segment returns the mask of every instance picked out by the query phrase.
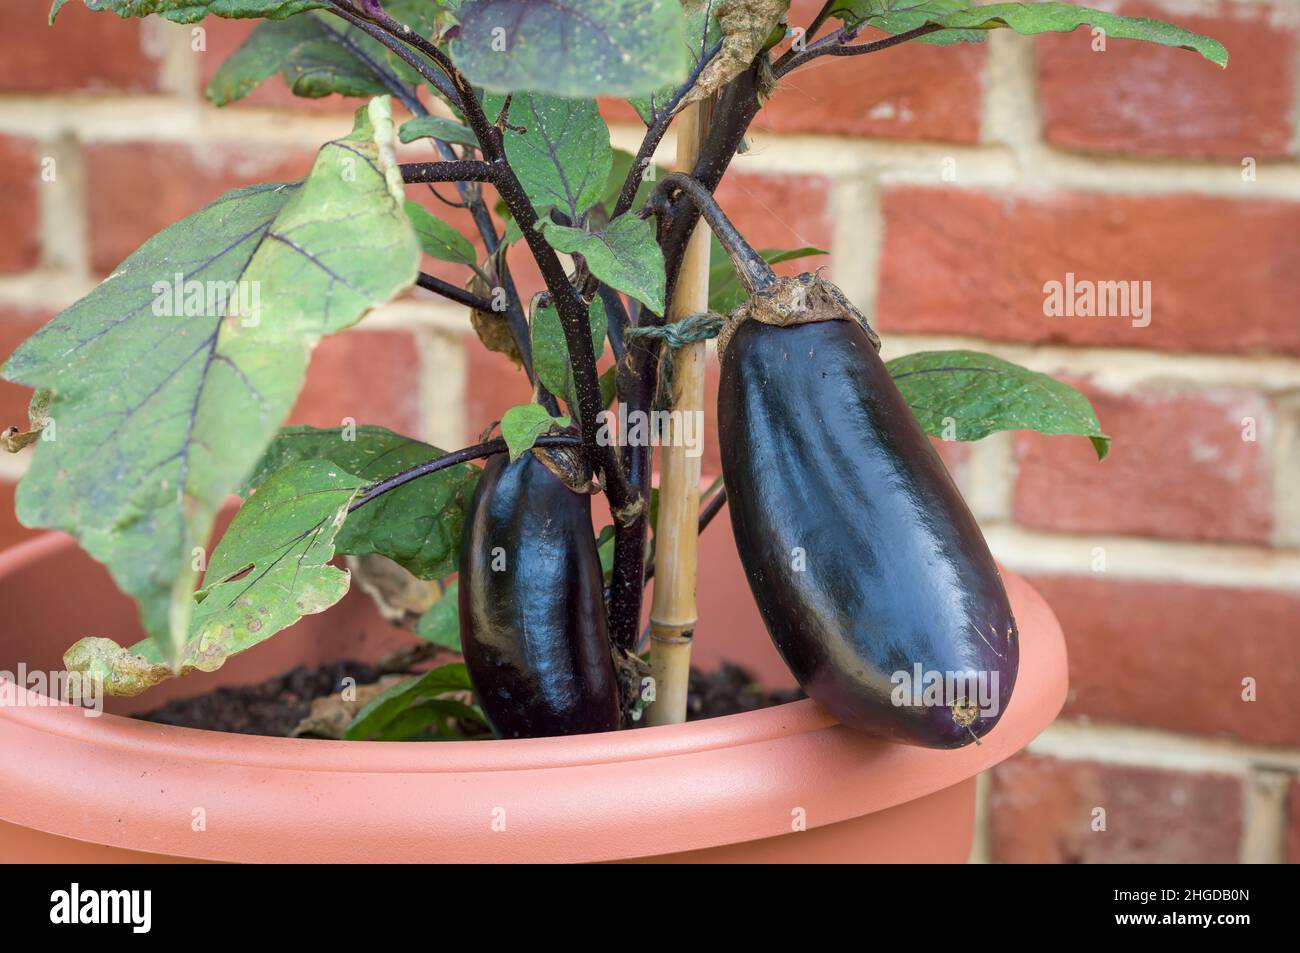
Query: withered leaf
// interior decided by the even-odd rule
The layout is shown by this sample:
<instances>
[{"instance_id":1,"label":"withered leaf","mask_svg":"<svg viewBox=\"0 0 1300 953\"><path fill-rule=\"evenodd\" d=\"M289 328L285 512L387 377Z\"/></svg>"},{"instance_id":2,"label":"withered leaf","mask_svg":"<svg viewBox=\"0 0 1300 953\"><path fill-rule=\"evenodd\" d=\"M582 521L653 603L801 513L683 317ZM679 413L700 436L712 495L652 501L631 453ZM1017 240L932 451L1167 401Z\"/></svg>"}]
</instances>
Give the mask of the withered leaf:
<instances>
[{"instance_id":1,"label":"withered leaf","mask_svg":"<svg viewBox=\"0 0 1300 953\"><path fill-rule=\"evenodd\" d=\"M721 50L702 72L695 85L682 101L681 106L704 99L742 73L762 49L768 37L779 24L790 6L790 0L719 0L713 12L719 22L723 37ZM685 5L689 14L708 0L689 0Z\"/></svg>"}]
</instances>

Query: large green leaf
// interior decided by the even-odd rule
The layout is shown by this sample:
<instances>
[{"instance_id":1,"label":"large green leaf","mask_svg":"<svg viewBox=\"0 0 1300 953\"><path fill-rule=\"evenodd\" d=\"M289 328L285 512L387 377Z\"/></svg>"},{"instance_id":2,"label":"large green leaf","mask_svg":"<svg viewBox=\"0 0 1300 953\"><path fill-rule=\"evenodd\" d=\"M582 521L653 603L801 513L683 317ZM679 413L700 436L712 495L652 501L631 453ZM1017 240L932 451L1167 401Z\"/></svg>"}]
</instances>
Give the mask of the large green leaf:
<instances>
[{"instance_id":1,"label":"large green leaf","mask_svg":"<svg viewBox=\"0 0 1300 953\"><path fill-rule=\"evenodd\" d=\"M575 100L537 95L523 95L512 98L508 116L510 125L505 134L505 152L532 204L542 216L551 208L557 209L575 221L602 196L612 163L609 131L594 100ZM499 96L487 96L484 104L489 117L495 119L505 99Z\"/></svg>"},{"instance_id":2,"label":"large green leaf","mask_svg":"<svg viewBox=\"0 0 1300 953\"><path fill-rule=\"evenodd\" d=\"M478 468L466 463L423 476L372 500L351 513L336 542L338 553L353 555L382 554L423 579L440 579L455 571L464 513L480 472ZM376 426L332 428L292 427L281 429L241 491L246 494L260 485L263 480L296 460L327 460L372 484L444 454L439 448Z\"/></svg>"},{"instance_id":3,"label":"large green leaf","mask_svg":"<svg viewBox=\"0 0 1300 953\"><path fill-rule=\"evenodd\" d=\"M471 0L458 9L461 33L451 46L452 56L466 77L477 85L494 92L528 91L571 97L649 94L667 85L683 82L688 72L682 8L675 0Z\"/></svg>"},{"instance_id":4,"label":"large green leaf","mask_svg":"<svg viewBox=\"0 0 1300 953\"><path fill-rule=\"evenodd\" d=\"M298 462L272 476L239 511L209 561L202 589L193 595L196 604L178 666L170 664L158 642L149 638L126 649L108 638L84 638L64 654L67 670L102 677L106 692L117 695L135 695L165 679L196 670L210 672L222 666L227 658L254 646L308 614L320 613L337 602L348 590L349 574L328 564L335 553L335 538L344 522L349 504L363 487L364 481L325 461Z\"/></svg>"},{"instance_id":5,"label":"large green leaf","mask_svg":"<svg viewBox=\"0 0 1300 953\"><path fill-rule=\"evenodd\" d=\"M886 366L925 431L940 438L973 441L1002 430L1027 429L1049 434L1079 435L1089 437L1100 460L1107 454L1110 438L1104 434L1088 399L1072 387L1049 376L980 352L960 350L919 352L891 360Z\"/></svg>"},{"instance_id":6,"label":"large green leaf","mask_svg":"<svg viewBox=\"0 0 1300 953\"><path fill-rule=\"evenodd\" d=\"M283 19L308 10L329 7L327 0L84 0L85 6L92 11L110 11L123 18L142 17L155 14L177 23L191 23L199 21L210 15L227 18L250 18ZM59 11L69 0L54 0L48 20L53 23Z\"/></svg>"},{"instance_id":7,"label":"large green leaf","mask_svg":"<svg viewBox=\"0 0 1300 953\"><path fill-rule=\"evenodd\" d=\"M715 236L711 236L709 290L709 309L721 315L728 315L748 297L731 261L725 250ZM806 257L829 254L826 250L810 246L794 249L762 249L757 253L770 265Z\"/></svg>"},{"instance_id":8,"label":"large green leaf","mask_svg":"<svg viewBox=\"0 0 1300 953\"><path fill-rule=\"evenodd\" d=\"M386 98L359 109L353 134L323 147L307 180L295 185L260 186L231 193L151 239L88 296L66 310L20 347L3 370L9 380L55 391L50 413L58 422L58 440L41 441L16 499L19 516L27 525L59 528L75 535L89 553L107 566L121 589L139 601L146 630L164 649L162 656L178 664L189 627L194 551L206 543L217 508L240 485L291 408L304 379L310 352L321 336L343 329L415 282L420 246L404 212L400 174L393 157L393 126Z\"/></svg>"},{"instance_id":9,"label":"large green leaf","mask_svg":"<svg viewBox=\"0 0 1300 953\"><path fill-rule=\"evenodd\" d=\"M571 366L562 323L557 309L549 304L535 309L532 316L531 336L535 369L543 385L554 394L568 400L573 384ZM594 353L597 359L602 355L607 326L607 316L601 299L597 296L591 302L589 308L590 330Z\"/></svg>"},{"instance_id":10,"label":"large green leaf","mask_svg":"<svg viewBox=\"0 0 1300 953\"><path fill-rule=\"evenodd\" d=\"M656 313L664 313L666 280L664 259L650 222L632 215L622 215L600 231L590 232L583 229L544 223L543 235L551 246L564 253L582 255L592 273L606 284L639 300Z\"/></svg>"},{"instance_id":11,"label":"large green leaf","mask_svg":"<svg viewBox=\"0 0 1300 953\"><path fill-rule=\"evenodd\" d=\"M214 74L204 93L214 105L224 106L249 94L254 88L279 73L295 95L316 98L336 93L344 96L365 97L387 93L389 89L367 60L378 63L410 85L422 83L420 76L399 57L358 28L326 13L310 13L281 21L269 20L259 25ZM432 35L439 4L419 0L393 0L387 6L390 14L425 36Z\"/></svg>"},{"instance_id":12,"label":"large green leaf","mask_svg":"<svg viewBox=\"0 0 1300 953\"><path fill-rule=\"evenodd\" d=\"M1228 55L1222 44L1213 39L1165 22L1143 17L1129 17L1058 2L976 5L960 0L847 0L836 5L834 13L852 26L864 22L891 34L898 34L929 24L940 26L945 30L922 39L939 43L982 40L988 30L1005 27L1026 35L1054 32L1071 32L1082 25L1102 29L1108 37L1141 40L1194 51L1221 67L1226 66Z\"/></svg>"}]
</instances>

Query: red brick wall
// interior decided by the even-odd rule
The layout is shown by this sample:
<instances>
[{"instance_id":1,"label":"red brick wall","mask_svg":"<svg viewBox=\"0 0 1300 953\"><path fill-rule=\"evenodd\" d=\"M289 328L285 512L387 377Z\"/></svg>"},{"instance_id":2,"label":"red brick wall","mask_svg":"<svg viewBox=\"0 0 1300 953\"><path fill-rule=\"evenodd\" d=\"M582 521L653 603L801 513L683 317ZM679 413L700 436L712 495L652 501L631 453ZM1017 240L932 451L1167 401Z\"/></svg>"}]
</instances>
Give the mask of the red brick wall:
<instances>
[{"instance_id":1,"label":"red brick wall","mask_svg":"<svg viewBox=\"0 0 1300 953\"><path fill-rule=\"evenodd\" d=\"M1112 9L1172 19L1223 39L1233 56L1225 72L1186 52L1112 41L1099 53L1086 32L1031 40L998 34L987 45L944 49L913 45L858 59L825 59L781 83L718 196L756 245L818 244L831 249L830 273L879 325L890 354L937 347L974 346L1070 379L1089 392L1115 445L1101 464L1082 440L1018 433L944 451L1001 560L1033 578L1060 615L1069 643L1073 683L1064 716L1025 753L984 779L978 860L1300 860L1300 601L1300 175L1296 69L1300 0L1117 0ZM7 240L0 244L0 355L88 288L153 231L238 184L301 175L318 144L346 129L353 102L295 100L276 82L221 113L202 103L201 85L252 26L213 20L196 28L116 19L68 4L54 30L44 26L49 0L7 0L0 8L0 189ZM294 419L317 424L383 423L459 446L529 392L508 361L480 350L461 310L419 292L321 346ZM1042 285L1070 273L1082 279L1151 281L1151 320L1045 316ZM12 517L11 499L23 458L0 458L0 546L29 536ZM0 383L0 426L21 421L26 394ZM640 137L627 109L608 108L618 144L633 148ZM819 3L795 0L793 22L805 24ZM719 468L712 430L703 468ZM526 294L540 285L522 266L518 281ZM1242 679L1254 679L1256 701L1242 701Z\"/></svg>"}]
</instances>

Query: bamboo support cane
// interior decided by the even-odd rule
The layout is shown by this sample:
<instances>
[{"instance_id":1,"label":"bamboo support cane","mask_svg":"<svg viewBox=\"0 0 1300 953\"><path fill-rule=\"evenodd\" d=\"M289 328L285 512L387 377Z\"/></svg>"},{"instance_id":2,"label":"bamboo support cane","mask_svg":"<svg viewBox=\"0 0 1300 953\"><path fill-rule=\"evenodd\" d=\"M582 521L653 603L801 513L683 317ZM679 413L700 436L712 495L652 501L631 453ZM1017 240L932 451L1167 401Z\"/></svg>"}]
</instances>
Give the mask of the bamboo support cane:
<instances>
[{"instance_id":1,"label":"bamboo support cane","mask_svg":"<svg viewBox=\"0 0 1300 953\"><path fill-rule=\"evenodd\" d=\"M655 685L655 701L648 708L648 721L652 726L685 722L692 638L697 621L696 580L701 454L688 455L681 433L660 450L660 484L655 550L655 576L651 614L651 672ZM667 320L672 323L708 310L710 231L702 219L693 230L680 268ZM706 344L702 341L681 347L673 355L672 419L682 421L703 411ZM677 118L677 168L688 171L694 167L708 128L712 103L707 100L688 105Z\"/></svg>"}]
</instances>

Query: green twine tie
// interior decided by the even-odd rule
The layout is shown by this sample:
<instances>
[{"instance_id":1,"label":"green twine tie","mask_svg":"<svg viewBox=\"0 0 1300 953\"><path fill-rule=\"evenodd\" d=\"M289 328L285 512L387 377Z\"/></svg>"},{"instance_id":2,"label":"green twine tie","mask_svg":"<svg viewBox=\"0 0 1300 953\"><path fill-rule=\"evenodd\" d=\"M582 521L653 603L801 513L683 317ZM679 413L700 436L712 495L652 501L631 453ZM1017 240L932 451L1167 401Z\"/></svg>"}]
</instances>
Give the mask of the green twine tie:
<instances>
[{"instance_id":1,"label":"green twine tie","mask_svg":"<svg viewBox=\"0 0 1300 953\"><path fill-rule=\"evenodd\" d=\"M670 409L673 378L673 353L687 345L718 337L725 323L724 318L712 313L690 314L679 321L658 326L628 327L624 333L626 339L660 340L663 348L660 361L656 403L656 409Z\"/></svg>"}]
</instances>

